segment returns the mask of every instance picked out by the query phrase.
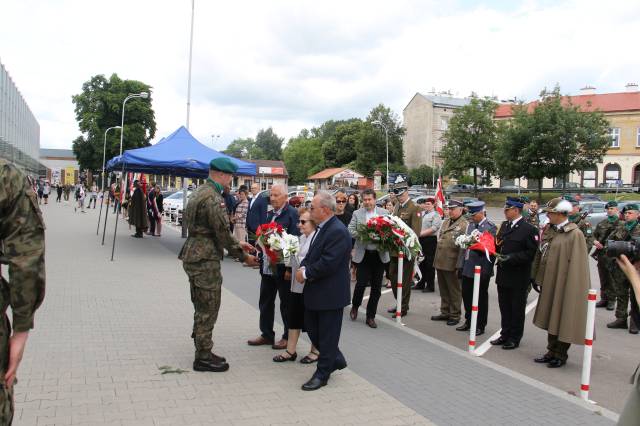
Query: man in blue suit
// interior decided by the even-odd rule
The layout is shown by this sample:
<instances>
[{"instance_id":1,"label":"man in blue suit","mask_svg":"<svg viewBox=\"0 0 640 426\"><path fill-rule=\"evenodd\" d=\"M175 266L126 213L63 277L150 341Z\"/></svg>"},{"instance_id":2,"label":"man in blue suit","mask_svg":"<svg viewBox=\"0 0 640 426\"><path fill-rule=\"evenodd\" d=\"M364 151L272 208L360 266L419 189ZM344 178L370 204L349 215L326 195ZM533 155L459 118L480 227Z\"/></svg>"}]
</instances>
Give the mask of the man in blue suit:
<instances>
[{"instance_id":1,"label":"man in blue suit","mask_svg":"<svg viewBox=\"0 0 640 426\"><path fill-rule=\"evenodd\" d=\"M313 199L311 206L311 215L318 228L308 252L296 274L296 280L300 283L304 282L305 326L313 344L320 352L316 370L312 378L302 386L302 390L309 391L316 390L326 385L331 373L336 370L341 370L347 366L346 360L338 348L343 316L343 309L350 303L350 255L352 243L348 230L335 216L336 203L334 198L326 192L319 192Z\"/></svg>"},{"instance_id":2,"label":"man in blue suit","mask_svg":"<svg viewBox=\"0 0 640 426\"><path fill-rule=\"evenodd\" d=\"M288 338L288 302L290 297L291 277L291 270L283 264L271 265L267 257L263 255L261 259L260 272L261 278L259 302L260 318L259 322L261 334L257 337L248 341L250 346L271 345L273 349L286 349ZM296 209L290 206L287 201L287 191L282 185L272 185L270 198L273 209L267 213L265 223L274 222L281 225L286 232L293 235L301 235L297 226L299 217ZM277 295L279 295L281 316L283 321L284 331L281 339L275 343L274 323L275 301Z\"/></svg>"}]
</instances>

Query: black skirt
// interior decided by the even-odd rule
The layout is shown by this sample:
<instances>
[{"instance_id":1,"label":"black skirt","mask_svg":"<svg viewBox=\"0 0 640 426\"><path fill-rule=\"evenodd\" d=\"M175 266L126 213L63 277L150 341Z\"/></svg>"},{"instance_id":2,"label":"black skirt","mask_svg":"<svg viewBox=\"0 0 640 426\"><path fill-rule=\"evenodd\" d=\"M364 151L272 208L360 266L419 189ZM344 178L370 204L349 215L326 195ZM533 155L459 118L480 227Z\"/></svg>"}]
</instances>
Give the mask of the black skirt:
<instances>
[{"instance_id":1,"label":"black skirt","mask_svg":"<svg viewBox=\"0 0 640 426\"><path fill-rule=\"evenodd\" d=\"M295 293L291 292L288 305L288 325L289 329L299 329L304 331L304 313L305 309L304 304L304 298L302 293Z\"/></svg>"}]
</instances>

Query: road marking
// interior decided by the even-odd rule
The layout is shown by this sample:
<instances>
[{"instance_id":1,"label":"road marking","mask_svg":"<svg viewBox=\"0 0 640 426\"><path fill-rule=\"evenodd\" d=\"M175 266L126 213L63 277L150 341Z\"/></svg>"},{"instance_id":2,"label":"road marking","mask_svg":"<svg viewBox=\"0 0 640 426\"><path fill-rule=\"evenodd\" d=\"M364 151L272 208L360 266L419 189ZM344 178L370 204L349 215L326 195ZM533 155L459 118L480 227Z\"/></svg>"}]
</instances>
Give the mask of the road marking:
<instances>
[{"instance_id":1,"label":"road marking","mask_svg":"<svg viewBox=\"0 0 640 426\"><path fill-rule=\"evenodd\" d=\"M473 354L477 356L483 356L490 348L495 345L491 345L490 341L496 339L500 335L501 329L500 329L491 336L476 349ZM538 301L538 297L528 305L525 310L525 316L532 310L536 307Z\"/></svg>"}]
</instances>

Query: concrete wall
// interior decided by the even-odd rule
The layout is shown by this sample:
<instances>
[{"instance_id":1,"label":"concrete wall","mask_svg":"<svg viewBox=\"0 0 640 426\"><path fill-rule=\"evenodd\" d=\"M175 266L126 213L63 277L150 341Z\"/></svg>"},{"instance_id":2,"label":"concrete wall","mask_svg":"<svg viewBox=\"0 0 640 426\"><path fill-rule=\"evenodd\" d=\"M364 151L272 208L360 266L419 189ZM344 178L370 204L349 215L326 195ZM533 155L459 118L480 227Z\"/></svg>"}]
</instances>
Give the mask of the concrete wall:
<instances>
[{"instance_id":1,"label":"concrete wall","mask_svg":"<svg viewBox=\"0 0 640 426\"><path fill-rule=\"evenodd\" d=\"M403 120L406 131L403 139L404 161L406 166L410 169L426 164L431 166L433 163L433 145L432 141L433 133L433 124L434 116L432 103L417 93L411 101L403 111Z\"/></svg>"}]
</instances>

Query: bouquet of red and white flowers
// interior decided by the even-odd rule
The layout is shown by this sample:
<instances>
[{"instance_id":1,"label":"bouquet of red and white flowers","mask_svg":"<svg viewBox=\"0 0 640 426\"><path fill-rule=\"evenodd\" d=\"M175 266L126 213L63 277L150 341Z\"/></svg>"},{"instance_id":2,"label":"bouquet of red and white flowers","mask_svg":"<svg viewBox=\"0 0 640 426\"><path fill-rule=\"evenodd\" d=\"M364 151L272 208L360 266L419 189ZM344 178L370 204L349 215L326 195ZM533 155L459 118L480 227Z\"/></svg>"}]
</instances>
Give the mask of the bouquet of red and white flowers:
<instances>
[{"instance_id":1,"label":"bouquet of red and white flowers","mask_svg":"<svg viewBox=\"0 0 640 426\"><path fill-rule=\"evenodd\" d=\"M359 225L356 231L359 240L366 244L372 243L377 246L379 250L393 252L397 252L402 251L405 256L408 260L417 259L422 255L421 248L418 238L414 231L403 221L399 217L388 215L390 216L376 216L367 221L366 225L364 224Z\"/></svg>"},{"instance_id":2,"label":"bouquet of red and white flowers","mask_svg":"<svg viewBox=\"0 0 640 426\"><path fill-rule=\"evenodd\" d=\"M487 231L481 232L477 230L473 230L471 234L467 235L461 235L455 239L455 244L464 249L475 250L484 252L488 261L491 261L490 256L494 256L500 260L502 256L496 252L495 241L494 236Z\"/></svg>"},{"instance_id":3,"label":"bouquet of red and white flowers","mask_svg":"<svg viewBox=\"0 0 640 426\"><path fill-rule=\"evenodd\" d=\"M259 226L256 232L256 242L268 259L271 265L275 265L279 263L283 263L287 266L291 266L291 258L299 251L299 242L298 237L287 233L279 223L271 222Z\"/></svg>"}]
</instances>

